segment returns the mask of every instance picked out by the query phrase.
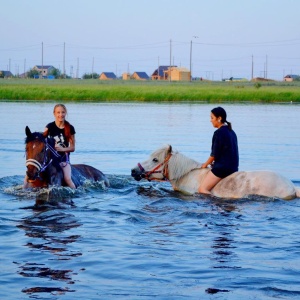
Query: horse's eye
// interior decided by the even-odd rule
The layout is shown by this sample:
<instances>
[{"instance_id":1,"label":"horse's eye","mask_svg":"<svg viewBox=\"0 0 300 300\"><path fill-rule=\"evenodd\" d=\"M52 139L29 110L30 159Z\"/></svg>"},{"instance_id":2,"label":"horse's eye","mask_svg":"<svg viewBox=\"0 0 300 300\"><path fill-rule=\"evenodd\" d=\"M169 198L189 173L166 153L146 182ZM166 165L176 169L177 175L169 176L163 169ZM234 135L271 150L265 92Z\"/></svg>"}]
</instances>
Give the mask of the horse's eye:
<instances>
[{"instance_id":1,"label":"horse's eye","mask_svg":"<svg viewBox=\"0 0 300 300\"><path fill-rule=\"evenodd\" d=\"M153 162L157 163L158 161L158 159L157 158L153 158Z\"/></svg>"}]
</instances>

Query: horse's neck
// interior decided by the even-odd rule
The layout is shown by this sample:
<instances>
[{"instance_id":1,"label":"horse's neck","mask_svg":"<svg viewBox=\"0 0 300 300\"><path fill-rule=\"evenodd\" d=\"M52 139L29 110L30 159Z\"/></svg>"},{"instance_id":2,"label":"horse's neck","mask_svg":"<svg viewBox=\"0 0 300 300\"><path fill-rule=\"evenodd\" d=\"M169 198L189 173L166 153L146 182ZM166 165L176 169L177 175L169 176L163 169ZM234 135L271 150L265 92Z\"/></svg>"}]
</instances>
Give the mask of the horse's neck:
<instances>
[{"instance_id":1,"label":"horse's neck","mask_svg":"<svg viewBox=\"0 0 300 300\"><path fill-rule=\"evenodd\" d=\"M179 153L176 153L171 156L168 166L169 166L169 179L172 180L176 180L181 178L190 172L195 169L199 169L201 168L201 164L193 159L189 158L184 155Z\"/></svg>"}]
</instances>

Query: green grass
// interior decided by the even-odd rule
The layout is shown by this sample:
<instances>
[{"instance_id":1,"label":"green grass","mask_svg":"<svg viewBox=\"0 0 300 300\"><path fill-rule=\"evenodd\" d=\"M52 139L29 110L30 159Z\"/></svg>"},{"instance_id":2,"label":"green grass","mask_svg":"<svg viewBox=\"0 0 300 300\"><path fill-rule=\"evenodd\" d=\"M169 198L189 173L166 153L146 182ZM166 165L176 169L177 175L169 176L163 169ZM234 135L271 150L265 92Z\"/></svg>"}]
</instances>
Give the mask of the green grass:
<instances>
[{"instance_id":1,"label":"green grass","mask_svg":"<svg viewBox=\"0 0 300 300\"><path fill-rule=\"evenodd\" d=\"M261 83L261 87L257 88L254 83L250 82L196 82L165 82L149 81L145 82L135 81L127 81L73 80L0 79L0 100L11 101L49 100L54 101L87 101L100 102L119 101L123 102L136 101L144 102L183 101L226 102L243 102L247 101L254 102L272 103L277 102L300 102L300 82L291 83L277 82Z\"/></svg>"}]
</instances>

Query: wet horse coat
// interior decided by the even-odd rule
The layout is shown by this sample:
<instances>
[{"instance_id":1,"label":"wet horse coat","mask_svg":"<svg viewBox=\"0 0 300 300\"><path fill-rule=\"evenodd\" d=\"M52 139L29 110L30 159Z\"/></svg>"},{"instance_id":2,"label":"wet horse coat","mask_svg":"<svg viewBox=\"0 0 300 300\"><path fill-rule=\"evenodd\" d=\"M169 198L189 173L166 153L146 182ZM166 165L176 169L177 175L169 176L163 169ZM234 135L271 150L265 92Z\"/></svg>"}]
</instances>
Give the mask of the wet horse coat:
<instances>
[{"instance_id":1,"label":"wet horse coat","mask_svg":"<svg viewBox=\"0 0 300 300\"><path fill-rule=\"evenodd\" d=\"M58 153L54 148L55 139L44 137L42 133L36 132L32 133L26 125L25 131L27 136L25 141L26 145L26 161L27 171L26 173L29 187L48 187L49 185L62 186L66 186L63 176L63 172L59 164L60 162ZM103 181L106 186L109 186L109 182L105 175L99 170L91 166L83 164L74 164L72 167L72 180L77 188L87 180L96 181Z\"/></svg>"},{"instance_id":2,"label":"wet horse coat","mask_svg":"<svg viewBox=\"0 0 300 300\"><path fill-rule=\"evenodd\" d=\"M193 194L197 193L203 179L210 169L209 168L201 169L201 163L187 157L176 151L172 151L172 146L168 145L153 152L149 159L138 165L131 170L131 175L137 180L144 178L150 180L169 180L174 190L189 194ZM241 171L234 173L220 181L211 191L213 195L222 198L243 198L251 195L255 195L285 199L289 200L300 196L300 189L296 187L290 180L272 171Z\"/></svg>"}]
</instances>

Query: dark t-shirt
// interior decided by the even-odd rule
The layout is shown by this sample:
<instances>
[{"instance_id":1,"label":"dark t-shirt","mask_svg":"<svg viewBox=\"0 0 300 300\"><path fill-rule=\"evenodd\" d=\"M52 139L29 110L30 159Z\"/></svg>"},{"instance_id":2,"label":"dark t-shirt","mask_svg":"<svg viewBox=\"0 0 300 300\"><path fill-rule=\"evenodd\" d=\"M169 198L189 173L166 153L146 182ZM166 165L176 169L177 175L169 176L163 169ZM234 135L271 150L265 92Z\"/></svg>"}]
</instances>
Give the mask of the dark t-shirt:
<instances>
[{"instance_id":1,"label":"dark t-shirt","mask_svg":"<svg viewBox=\"0 0 300 300\"><path fill-rule=\"evenodd\" d=\"M215 131L212 140L212 147L211 154L214 158L214 163L212 168L212 172L217 176L223 178L237 171L238 171L239 162L239 158L238 145L237 137L234 131L229 129L228 126L222 126Z\"/></svg>"},{"instance_id":2,"label":"dark t-shirt","mask_svg":"<svg viewBox=\"0 0 300 300\"><path fill-rule=\"evenodd\" d=\"M64 133L64 129L62 129L56 126L55 121L46 125L46 128L48 128L48 136L54 138L54 139L56 143L61 145L64 147L68 147L69 143L68 139L67 138ZM73 135L76 133L74 128L70 123L70 134ZM61 153L59 154L63 154L65 153Z\"/></svg>"}]
</instances>

